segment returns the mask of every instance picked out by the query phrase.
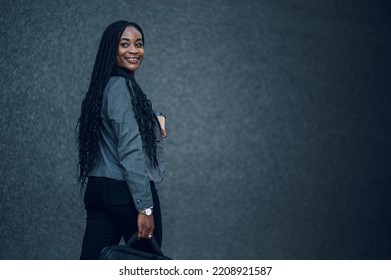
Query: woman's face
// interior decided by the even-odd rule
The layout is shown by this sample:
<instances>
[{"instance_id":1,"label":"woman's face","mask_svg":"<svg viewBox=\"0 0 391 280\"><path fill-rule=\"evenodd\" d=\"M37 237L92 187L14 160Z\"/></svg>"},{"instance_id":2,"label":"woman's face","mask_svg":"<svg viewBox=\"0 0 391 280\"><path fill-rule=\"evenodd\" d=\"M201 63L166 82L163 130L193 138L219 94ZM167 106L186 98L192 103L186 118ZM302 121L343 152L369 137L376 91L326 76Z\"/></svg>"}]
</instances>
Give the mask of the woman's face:
<instances>
[{"instance_id":1,"label":"woman's face","mask_svg":"<svg viewBox=\"0 0 391 280\"><path fill-rule=\"evenodd\" d=\"M116 60L116 64L121 67L129 70L133 76L135 72L139 67L142 61L144 54L144 47L141 33L133 26L127 26L122 35L119 44Z\"/></svg>"}]
</instances>

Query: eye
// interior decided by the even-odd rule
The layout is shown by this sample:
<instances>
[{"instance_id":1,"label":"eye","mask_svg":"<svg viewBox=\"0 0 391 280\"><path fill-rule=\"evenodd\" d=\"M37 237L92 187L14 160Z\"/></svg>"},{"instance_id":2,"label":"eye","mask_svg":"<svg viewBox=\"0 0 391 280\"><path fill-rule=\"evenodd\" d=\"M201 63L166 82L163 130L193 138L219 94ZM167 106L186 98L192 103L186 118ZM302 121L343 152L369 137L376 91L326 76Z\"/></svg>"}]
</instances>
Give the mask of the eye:
<instances>
[{"instance_id":1,"label":"eye","mask_svg":"<svg viewBox=\"0 0 391 280\"><path fill-rule=\"evenodd\" d=\"M140 42L136 44L136 47L140 48L143 47L143 43Z\"/></svg>"},{"instance_id":2,"label":"eye","mask_svg":"<svg viewBox=\"0 0 391 280\"><path fill-rule=\"evenodd\" d=\"M129 44L127 43L122 43L120 44L122 48L123 46L125 48L129 46Z\"/></svg>"}]
</instances>

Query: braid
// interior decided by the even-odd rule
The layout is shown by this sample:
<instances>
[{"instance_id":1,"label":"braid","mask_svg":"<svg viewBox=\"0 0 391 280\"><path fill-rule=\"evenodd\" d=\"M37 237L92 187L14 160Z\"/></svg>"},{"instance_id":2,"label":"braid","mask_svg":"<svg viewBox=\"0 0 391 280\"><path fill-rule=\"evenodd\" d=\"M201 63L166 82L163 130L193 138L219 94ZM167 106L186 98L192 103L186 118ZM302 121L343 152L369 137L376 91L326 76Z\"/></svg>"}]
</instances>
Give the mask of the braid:
<instances>
[{"instance_id":1,"label":"braid","mask_svg":"<svg viewBox=\"0 0 391 280\"><path fill-rule=\"evenodd\" d=\"M108 82L112 73L115 63L120 38L125 28L130 25L135 27L141 34L144 42L144 35L140 26L133 22L121 21L117 21L107 27L102 36L91 76L89 87L81 107L81 113L76 126L76 141L78 145L79 154L78 167L78 181L83 187L90 172L96 163L99 149L99 130L101 123L100 118L100 114L102 103L102 93ZM132 103L138 125L146 152L152 163L156 166L157 162L156 157L156 137L154 133L155 123L151 103L136 82L133 77L127 77L127 85L132 96Z\"/></svg>"},{"instance_id":2,"label":"braid","mask_svg":"<svg viewBox=\"0 0 391 280\"><path fill-rule=\"evenodd\" d=\"M150 101L147 97L143 92L133 77L131 79L131 85L128 79L126 81L127 85L132 97L132 105L135 112L135 116L138 124L143 143L145 143L146 152L150 159L152 159L153 166L157 166L156 151L156 140L155 129L156 123L154 120L155 116L152 109L152 105Z\"/></svg>"}]
</instances>

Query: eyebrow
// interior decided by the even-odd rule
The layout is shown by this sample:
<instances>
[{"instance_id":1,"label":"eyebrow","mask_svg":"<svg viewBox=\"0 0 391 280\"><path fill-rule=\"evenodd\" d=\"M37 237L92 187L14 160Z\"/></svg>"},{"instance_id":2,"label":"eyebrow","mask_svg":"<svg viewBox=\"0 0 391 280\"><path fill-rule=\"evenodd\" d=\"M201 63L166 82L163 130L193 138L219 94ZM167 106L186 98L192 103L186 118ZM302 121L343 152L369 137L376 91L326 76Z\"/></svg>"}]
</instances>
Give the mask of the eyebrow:
<instances>
[{"instance_id":1,"label":"eyebrow","mask_svg":"<svg viewBox=\"0 0 391 280\"><path fill-rule=\"evenodd\" d=\"M121 40L130 41L131 41L131 40L125 37L123 38L121 38ZM142 42L142 38L139 38L134 41L140 41L141 40Z\"/></svg>"}]
</instances>

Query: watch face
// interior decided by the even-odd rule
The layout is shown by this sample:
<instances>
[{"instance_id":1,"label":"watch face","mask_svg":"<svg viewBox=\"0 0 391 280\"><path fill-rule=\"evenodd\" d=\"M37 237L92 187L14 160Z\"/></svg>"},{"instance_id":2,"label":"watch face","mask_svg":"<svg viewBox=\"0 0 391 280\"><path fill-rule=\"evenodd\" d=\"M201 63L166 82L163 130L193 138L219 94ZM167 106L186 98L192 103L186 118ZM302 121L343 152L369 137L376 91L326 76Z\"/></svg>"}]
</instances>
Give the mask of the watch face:
<instances>
[{"instance_id":1,"label":"watch face","mask_svg":"<svg viewBox=\"0 0 391 280\"><path fill-rule=\"evenodd\" d=\"M150 215L152 214L152 210L148 208L148 209L145 210L145 214L149 216Z\"/></svg>"}]
</instances>

